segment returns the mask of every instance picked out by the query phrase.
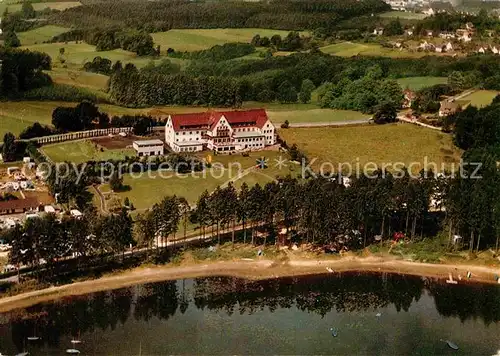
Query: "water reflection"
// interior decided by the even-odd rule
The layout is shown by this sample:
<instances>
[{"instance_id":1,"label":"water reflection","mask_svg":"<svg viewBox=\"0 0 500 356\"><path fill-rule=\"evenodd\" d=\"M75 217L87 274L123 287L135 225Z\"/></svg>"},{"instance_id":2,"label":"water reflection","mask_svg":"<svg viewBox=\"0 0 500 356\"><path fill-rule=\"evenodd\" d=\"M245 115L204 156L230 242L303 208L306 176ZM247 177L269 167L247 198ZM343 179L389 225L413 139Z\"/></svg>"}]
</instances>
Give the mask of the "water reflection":
<instances>
[{"instance_id":1,"label":"water reflection","mask_svg":"<svg viewBox=\"0 0 500 356\"><path fill-rule=\"evenodd\" d=\"M469 319L480 320L486 325L500 321L500 287L493 285L459 285L451 286L427 279L391 274L366 274L347 273L334 275L275 279L263 281L251 281L235 278L217 277L149 284L111 291L101 292L79 297L63 298L54 302L41 304L22 310L18 310L2 315L0 322L0 338L3 346L9 338L19 352L26 348L27 336L41 336L40 347L57 348L65 346L61 340L89 333L104 333L132 321L139 322L148 322L153 319L168 320L178 313L185 313L192 308L231 315L251 315L264 311L274 312L280 309L295 309L323 317L333 311L340 313L368 312L390 307L399 312L408 312L413 303L417 303L425 293L434 299L435 308L442 317L457 317L463 322Z\"/></svg>"}]
</instances>

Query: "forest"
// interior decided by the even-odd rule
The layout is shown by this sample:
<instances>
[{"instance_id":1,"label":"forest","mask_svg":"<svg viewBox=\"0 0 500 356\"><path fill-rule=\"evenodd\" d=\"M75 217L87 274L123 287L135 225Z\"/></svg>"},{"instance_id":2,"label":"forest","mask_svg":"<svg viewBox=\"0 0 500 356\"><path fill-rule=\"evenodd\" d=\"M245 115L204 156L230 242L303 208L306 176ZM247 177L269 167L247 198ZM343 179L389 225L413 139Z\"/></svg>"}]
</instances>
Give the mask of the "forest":
<instances>
[{"instance_id":1,"label":"forest","mask_svg":"<svg viewBox=\"0 0 500 356\"><path fill-rule=\"evenodd\" d=\"M122 26L148 32L157 32L166 31L173 28L237 28L248 27L303 30L321 27L326 28L334 27L337 21L363 15L387 11L390 7L381 0L365 0L361 1L341 0L332 1L324 0L305 1L277 0L266 2L193 2L182 0L163 2L135 2L123 1L90 3L84 6L76 7L50 17L53 23L81 28L109 26Z\"/></svg>"},{"instance_id":2,"label":"forest","mask_svg":"<svg viewBox=\"0 0 500 356\"><path fill-rule=\"evenodd\" d=\"M31 52L27 50L13 50L0 47L1 74L0 81L0 98L6 97L13 98L20 96L24 92L28 90L50 85L52 84L51 78L46 74L42 70L50 70L51 66L51 57L44 53L36 52Z\"/></svg>"}]
</instances>

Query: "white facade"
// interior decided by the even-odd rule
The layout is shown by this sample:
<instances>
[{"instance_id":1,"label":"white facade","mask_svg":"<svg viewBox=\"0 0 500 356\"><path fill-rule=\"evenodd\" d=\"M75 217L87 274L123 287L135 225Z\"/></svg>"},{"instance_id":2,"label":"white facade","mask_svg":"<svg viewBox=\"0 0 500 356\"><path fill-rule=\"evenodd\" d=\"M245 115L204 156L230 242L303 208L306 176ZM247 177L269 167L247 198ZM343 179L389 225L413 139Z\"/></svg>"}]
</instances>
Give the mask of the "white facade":
<instances>
[{"instance_id":1,"label":"white facade","mask_svg":"<svg viewBox=\"0 0 500 356\"><path fill-rule=\"evenodd\" d=\"M164 155L164 145L162 141L158 139L153 140L133 141L133 147L136 151L138 156L147 156Z\"/></svg>"},{"instance_id":2,"label":"white facade","mask_svg":"<svg viewBox=\"0 0 500 356\"><path fill-rule=\"evenodd\" d=\"M276 143L275 127L268 118L264 110L250 110L246 111L220 112L178 115L172 115L168 117L165 128L165 140L174 152L194 152L206 149L222 152L231 152L249 150L257 150Z\"/></svg>"}]
</instances>

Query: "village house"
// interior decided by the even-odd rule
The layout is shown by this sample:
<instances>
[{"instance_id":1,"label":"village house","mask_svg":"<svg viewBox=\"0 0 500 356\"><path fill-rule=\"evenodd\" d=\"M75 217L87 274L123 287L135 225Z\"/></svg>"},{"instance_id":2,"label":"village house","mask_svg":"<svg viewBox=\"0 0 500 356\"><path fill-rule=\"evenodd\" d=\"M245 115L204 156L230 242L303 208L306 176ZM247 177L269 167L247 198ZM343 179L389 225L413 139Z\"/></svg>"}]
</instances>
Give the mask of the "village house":
<instances>
[{"instance_id":1,"label":"village house","mask_svg":"<svg viewBox=\"0 0 500 356\"><path fill-rule=\"evenodd\" d=\"M448 42L445 47L446 52L454 51L453 50L453 44L452 46L451 42Z\"/></svg>"},{"instance_id":2,"label":"village house","mask_svg":"<svg viewBox=\"0 0 500 356\"><path fill-rule=\"evenodd\" d=\"M422 50L428 51L426 50L432 50L434 47L435 46L431 43L427 43L429 42L425 41L421 43L418 48Z\"/></svg>"},{"instance_id":3,"label":"village house","mask_svg":"<svg viewBox=\"0 0 500 356\"><path fill-rule=\"evenodd\" d=\"M380 36L383 35L384 31L384 28L380 27L378 27L374 29L373 34L376 35Z\"/></svg>"},{"instance_id":4,"label":"village house","mask_svg":"<svg viewBox=\"0 0 500 356\"><path fill-rule=\"evenodd\" d=\"M440 108L438 114L440 117L444 117L455 113L460 109L460 107L456 102L450 101L445 100L440 103Z\"/></svg>"},{"instance_id":5,"label":"village house","mask_svg":"<svg viewBox=\"0 0 500 356\"><path fill-rule=\"evenodd\" d=\"M433 35L433 31L431 30L425 30L425 35L429 37L432 37Z\"/></svg>"},{"instance_id":6,"label":"village house","mask_svg":"<svg viewBox=\"0 0 500 356\"><path fill-rule=\"evenodd\" d=\"M499 54L499 51L496 46L493 46L492 48L491 46L491 50L493 54Z\"/></svg>"},{"instance_id":7,"label":"village house","mask_svg":"<svg viewBox=\"0 0 500 356\"><path fill-rule=\"evenodd\" d=\"M407 89L405 89L403 93L404 94L404 98L402 107L406 109L411 107L411 106L413 102L416 98L416 93L411 90Z\"/></svg>"},{"instance_id":8,"label":"village house","mask_svg":"<svg viewBox=\"0 0 500 356\"><path fill-rule=\"evenodd\" d=\"M494 37L495 33L495 31L491 30L485 30L485 35L488 37Z\"/></svg>"},{"instance_id":9,"label":"village house","mask_svg":"<svg viewBox=\"0 0 500 356\"><path fill-rule=\"evenodd\" d=\"M482 54L486 53L486 49L484 47L480 47L477 51L478 53Z\"/></svg>"},{"instance_id":10,"label":"village house","mask_svg":"<svg viewBox=\"0 0 500 356\"><path fill-rule=\"evenodd\" d=\"M0 215L9 214L23 213L28 211L37 210L40 205L37 198L28 198L22 199L17 199L4 201L0 201Z\"/></svg>"},{"instance_id":11,"label":"village house","mask_svg":"<svg viewBox=\"0 0 500 356\"><path fill-rule=\"evenodd\" d=\"M453 39L455 38L455 34L450 32L440 32L439 37L443 39Z\"/></svg>"},{"instance_id":12,"label":"village house","mask_svg":"<svg viewBox=\"0 0 500 356\"><path fill-rule=\"evenodd\" d=\"M457 39L458 39L464 42L470 42L472 39L472 34L474 34L470 31L465 29L457 29L456 32Z\"/></svg>"},{"instance_id":13,"label":"village house","mask_svg":"<svg viewBox=\"0 0 500 356\"><path fill-rule=\"evenodd\" d=\"M165 140L174 152L195 152L207 149L225 153L248 150L258 150L276 143L275 128L269 119L264 108L243 111L209 112L186 114L169 115L165 127Z\"/></svg>"},{"instance_id":14,"label":"village house","mask_svg":"<svg viewBox=\"0 0 500 356\"><path fill-rule=\"evenodd\" d=\"M413 36L414 32L414 30L412 29L406 29L405 31L405 35L408 36Z\"/></svg>"}]
</instances>

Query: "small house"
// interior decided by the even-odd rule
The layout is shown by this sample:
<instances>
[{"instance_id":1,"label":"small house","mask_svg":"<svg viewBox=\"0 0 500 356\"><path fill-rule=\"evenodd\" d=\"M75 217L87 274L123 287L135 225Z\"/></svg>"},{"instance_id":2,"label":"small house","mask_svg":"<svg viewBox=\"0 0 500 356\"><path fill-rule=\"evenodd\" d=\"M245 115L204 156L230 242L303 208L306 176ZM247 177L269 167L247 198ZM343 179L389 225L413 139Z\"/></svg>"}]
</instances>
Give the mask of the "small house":
<instances>
[{"instance_id":1,"label":"small house","mask_svg":"<svg viewBox=\"0 0 500 356\"><path fill-rule=\"evenodd\" d=\"M164 142L158 139L152 139L154 140L149 140L133 141L133 148L135 149L138 156L147 156L164 155Z\"/></svg>"},{"instance_id":2,"label":"small house","mask_svg":"<svg viewBox=\"0 0 500 356\"><path fill-rule=\"evenodd\" d=\"M70 215L75 218L78 219L82 218L83 216L83 215L79 210L75 209L71 209L70 211Z\"/></svg>"},{"instance_id":3,"label":"small house","mask_svg":"<svg viewBox=\"0 0 500 356\"><path fill-rule=\"evenodd\" d=\"M439 115L440 117L444 117L455 113L460 109L460 107L456 102L450 101L442 101L440 104Z\"/></svg>"},{"instance_id":4,"label":"small house","mask_svg":"<svg viewBox=\"0 0 500 356\"><path fill-rule=\"evenodd\" d=\"M37 199L33 198L27 198L23 199L19 199L4 201L0 201L0 214L10 214L21 213L33 210L37 210L39 205Z\"/></svg>"},{"instance_id":5,"label":"small house","mask_svg":"<svg viewBox=\"0 0 500 356\"><path fill-rule=\"evenodd\" d=\"M448 42L445 47L446 52L454 51L453 50L453 44L452 46L451 42Z\"/></svg>"},{"instance_id":6,"label":"small house","mask_svg":"<svg viewBox=\"0 0 500 356\"><path fill-rule=\"evenodd\" d=\"M496 46L493 46L492 48L491 46L491 50L493 54L499 54L499 51Z\"/></svg>"},{"instance_id":7,"label":"small house","mask_svg":"<svg viewBox=\"0 0 500 356\"><path fill-rule=\"evenodd\" d=\"M54 213L56 212L55 208L51 205L45 205L44 208L44 212L47 213Z\"/></svg>"},{"instance_id":8,"label":"small house","mask_svg":"<svg viewBox=\"0 0 500 356\"><path fill-rule=\"evenodd\" d=\"M484 47L480 47L477 51L478 53L483 54L487 51L486 50Z\"/></svg>"},{"instance_id":9,"label":"small house","mask_svg":"<svg viewBox=\"0 0 500 356\"><path fill-rule=\"evenodd\" d=\"M373 34L376 35L380 36L383 35L384 31L384 28L380 27L378 27L374 29Z\"/></svg>"},{"instance_id":10,"label":"small house","mask_svg":"<svg viewBox=\"0 0 500 356\"><path fill-rule=\"evenodd\" d=\"M416 93L411 90L407 89L403 91L404 97L402 108L410 108L413 102L416 98Z\"/></svg>"}]
</instances>

